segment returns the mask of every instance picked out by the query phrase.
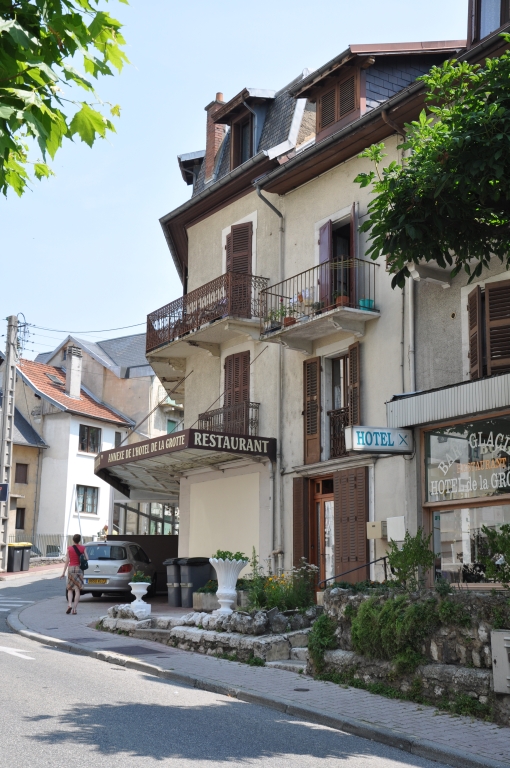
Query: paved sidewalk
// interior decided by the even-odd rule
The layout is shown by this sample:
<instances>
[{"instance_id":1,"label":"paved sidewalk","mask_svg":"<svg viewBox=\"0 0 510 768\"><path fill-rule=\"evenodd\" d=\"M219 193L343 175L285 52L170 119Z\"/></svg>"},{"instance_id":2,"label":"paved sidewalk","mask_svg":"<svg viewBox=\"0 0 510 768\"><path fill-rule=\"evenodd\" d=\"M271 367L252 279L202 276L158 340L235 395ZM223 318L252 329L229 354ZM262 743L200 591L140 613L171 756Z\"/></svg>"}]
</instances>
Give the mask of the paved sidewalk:
<instances>
[{"instance_id":1,"label":"paved sidewalk","mask_svg":"<svg viewBox=\"0 0 510 768\"><path fill-rule=\"evenodd\" d=\"M360 690L319 681L288 671L262 667L255 667L171 648L158 643L96 631L93 627L100 615L104 615L110 603L99 604L85 599L81 602L76 616L65 615L66 604L63 597L45 600L13 612L8 620L11 628L29 637L78 653L86 653L106 661L123 665L200 688L230 695L246 701L273 707L302 719L319 723L394 746L417 755L463 768L490 766L494 768L510 768L510 729L468 718L441 713L432 707L388 699ZM187 609L172 609L183 612Z\"/></svg>"},{"instance_id":2,"label":"paved sidewalk","mask_svg":"<svg viewBox=\"0 0 510 768\"><path fill-rule=\"evenodd\" d=\"M57 574L62 571L63 563L59 562L58 564L31 567L28 571L12 572L0 572L0 581L10 581L25 578L37 574L52 573Z\"/></svg>"}]
</instances>

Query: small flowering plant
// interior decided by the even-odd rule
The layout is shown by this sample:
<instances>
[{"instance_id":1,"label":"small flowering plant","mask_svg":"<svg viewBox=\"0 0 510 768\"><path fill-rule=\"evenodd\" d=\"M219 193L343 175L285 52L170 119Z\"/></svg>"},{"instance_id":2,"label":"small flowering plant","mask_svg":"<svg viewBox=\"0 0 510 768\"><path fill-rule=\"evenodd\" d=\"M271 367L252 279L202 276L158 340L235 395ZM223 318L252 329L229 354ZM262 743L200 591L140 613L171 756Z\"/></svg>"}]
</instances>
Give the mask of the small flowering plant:
<instances>
[{"instance_id":1,"label":"small flowering plant","mask_svg":"<svg viewBox=\"0 0 510 768\"><path fill-rule=\"evenodd\" d=\"M308 563L303 557L299 566L280 574L274 574L268 569L267 575L260 563L254 550L251 559L252 573L247 581L248 587L250 606L254 608L262 608L268 610L275 607L282 611L287 610L306 609L315 603L315 592L318 568Z\"/></svg>"},{"instance_id":2,"label":"small flowering plant","mask_svg":"<svg viewBox=\"0 0 510 768\"><path fill-rule=\"evenodd\" d=\"M151 583L151 577L143 573L143 571L136 571L131 580L134 583Z\"/></svg>"}]
</instances>

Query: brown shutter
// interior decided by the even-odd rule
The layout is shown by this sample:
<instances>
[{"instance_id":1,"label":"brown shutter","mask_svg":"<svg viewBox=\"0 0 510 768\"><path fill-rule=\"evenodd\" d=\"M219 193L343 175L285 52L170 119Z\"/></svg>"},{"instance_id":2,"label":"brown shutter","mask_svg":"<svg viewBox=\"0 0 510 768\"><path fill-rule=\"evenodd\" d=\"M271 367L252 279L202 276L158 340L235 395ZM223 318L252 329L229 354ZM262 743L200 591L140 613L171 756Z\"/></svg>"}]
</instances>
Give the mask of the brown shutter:
<instances>
[{"instance_id":1,"label":"brown shutter","mask_svg":"<svg viewBox=\"0 0 510 768\"><path fill-rule=\"evenodd\" d=\"M301 565L301 558L305 557L309 561L309 480L301 477L297 477L293 479L293 564L295 568Z\"/></svg>"},{"instance_id":2,"label":"brown shutter","mask_svg":"<svg viewBox=\"0 0 510 768\"><path fill-rule=\"evenodd\" d=\"M360 402L361 374L360 351L360 343L357 342L349 346L348 350L349 362L349 383L348 387L349 393L349 425L356 425L361 423L361 407Z\"/></svg>"},{"instance_id":3,"label":"brown shutter","mask_svg":"<svg viewBox=\"0 0 510 768\"><path fill-rule=\"evenodd\" d=\"M225 373L224 398L224 405L228 406L244 402L248 402L250 398L250 351L238 353L225 357L224 368Z\"/></svg>"},{"instance_id":4,"label":"brown shutter","mask_svg":"<svg viewBox=\"0 0 510 768\"><path fill-rule=\"evenodd\" d=\"M481 290L479 285L468 295L468 314L469 336L469 347L470 373L471 379L476 379L481 378L483 374L482 341L482 313Z\"/></svg>"},{"instance_id":5,"label":"brown shutter","mask_svg":"<svg viewBox=\"0 0 510 768\"><path fill-rule=\"evenodd\" d=\"M334 490L335 552L335 573L340 574L368 563L368 543L366 535L366 523L368 519L368 467L361 467L341 471L334 473ZM340 580L355 583L369 578L368 566L342 576Z\"/></svg>"},{"instance_id":6,"label":"brown shutter","mask_svg":"<svg viewBox=\"0 0 510 768\"><path fill-rule=\"evenodd\" d=\"M352 76L340 83L339 88L339 120L351 112L356 108L356 77L354 73Z\"/></svg>"},{"instance_id":7,"label":"brown shutter","mask_svg":"<svg viewBox=\"0 0 510 768\"><path fill-rule=\"evenodd\" d=\"M486 330L487 364L487 375L510 371L510 280L485 284Z\"/></svg>"},{"instance_id":8,"label":"brown shutter","mask_svg":"<svg viewBox=\"0 0 510 768\"><path fill-rule=\"evenodd\" d=\"M321 409L320 405L321 361L319 357L304 360L304 464L311 464L321 461Z\"/></svg>"},{"instance_id":9,"label":"brown shutter","mask_svg":"<svg viewBox=\"0 0 510 768\"><path fill-rule=\"evenodd\" d=\"M228 233L226 240L226 272L230 272L233 271L232 267L233 263L232 246L232 233Z\"/></svg>"},{"instance_id":10,"label":"brown shutter","mask_svg":"<svg viewBox=\"0 0 510 768\"><path fill-rule=\"evenodd\" d=\"M235 225L231 228L232 246L232 265L230 271L248 274L252 274L252 222L246 222L246 223Z\"/></svg>"},{"instance_id":11,"label":"brown shutter","mask_svg":"<svg viewBox=\"0 0 510 768\"><path fill-rule=\"evenodd\" d=\"M226 356L224 363L224 406L226 407L233 404L233 391L234 369L234 361L235 355Z\"/></svg>"},{"instance_id":12,"label":"brown shutter","mask_svg":"<svg viewBox=\"0 0 510 768\"><path fill-rule=\"evenodd\" d=\"M319 98L318 108L319 122L318 132L337 121L336 96L336 86L321 95Z\"/></svg>"},{"instance_id":13,"label":"brown shutter","mask_svg":"<svg viewBox=\"0 0 510 768\"><path fill-rule=\"evenodd\" d=\"M319 229L319 264L325 266L320 266L319 271L319 299L324 305L324 307L329 307L331 303L331 268L330 263L332 259L333 248L332 239L332 221L330 220Z\"/></svg>"}]
</instances>

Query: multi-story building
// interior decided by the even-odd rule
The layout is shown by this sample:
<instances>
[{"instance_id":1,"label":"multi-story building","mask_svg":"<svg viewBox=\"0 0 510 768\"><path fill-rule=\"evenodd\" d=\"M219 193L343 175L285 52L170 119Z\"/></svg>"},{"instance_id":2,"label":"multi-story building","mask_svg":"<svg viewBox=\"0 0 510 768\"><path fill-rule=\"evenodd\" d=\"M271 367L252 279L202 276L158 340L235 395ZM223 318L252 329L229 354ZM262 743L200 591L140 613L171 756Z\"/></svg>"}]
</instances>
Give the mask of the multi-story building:
<instances>
[{"instance_id":1,"label":"multi-story building","mask_svg":"<svg viewBox=\"0 0 510 768\"><path fill-rule=\"evenodd\" d=\"M225 103L221 93L207 106L206 149L178 157L183 178L192 188L192 199L160 220L183 287L183 297L148 315L147 358L166 387L185 377L185 432L164 441L146 441L141 452L111 451L98 457L97 473L135 498L145 488L165 488L179 499L181 521L179 551L182 556L209 555L217 548L251 552L253 547L276 568L289 568L303 557L320 567L321 580L356 569L344 578L357 580L383 576L383 564L371 564L386 554L385 535L396 540L426 524L420 493L419 454L405 425L392 417L387 425L385 404L399 393L413 393L421 382L414 325L418 318L412 280L404 291L393 290L385 262L366 259L367 238L358 231L367 214L370 191L355 184L355 177L370 166L358 153L375 142L385 141L389 161L402 159L399 145L406 123L416 118L424 105L424 85L415 78L451 56L478 61L502 42L476 41L481 33L470 31L470 48L464 40L351 47L314 72L305 72L278 92L246 88ZM443 273L430 267L416 267L414 277L447 302ZM374 526L376 538L368 538L367 524L385 521L388 527ZM476 31L487 8L482 1Z\"/></svg>"}]
</instances>

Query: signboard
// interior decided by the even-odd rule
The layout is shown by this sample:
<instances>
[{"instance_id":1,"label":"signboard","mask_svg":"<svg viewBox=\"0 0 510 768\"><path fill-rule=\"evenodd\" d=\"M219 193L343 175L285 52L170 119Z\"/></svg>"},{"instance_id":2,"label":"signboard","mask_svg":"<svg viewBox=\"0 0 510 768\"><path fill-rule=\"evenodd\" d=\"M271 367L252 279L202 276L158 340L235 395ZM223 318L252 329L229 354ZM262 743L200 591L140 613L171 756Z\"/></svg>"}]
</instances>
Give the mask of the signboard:
<instances>
[{"instance_id":1,"label":"signboard","mask_svg":"<svg viewBox=\"0 0 510 768\"><path fill-rule=\"evenodd\" d=\"M409 454L413 452L413 432L410 430L381 427L353 426L345 428L345 442L347 451L352 451L370 453L397 454Z\"/></svg>"},{"instance_id":2,"label":"signboard","mask_svg":"<svg viewBox=\"0 0 510 768\"><path fill-rule=\"evenodd\" d=\"M113 466L142 460L179 451L193 450L221 452L267 458L274 462L276 458L276 439L223 433L218 433L202 430L188 429L176 433L147 440L130 445L102 452L95 457L95 472Z\"/></svg>"},{"instance_id":3,"label":"signboard","mask_svg":"<svg viewBox=\"0 0 510 768\"><path fill-rule=\"evenodd\" d=\"M4 484L0 484L0 502L4 502L8 501L9 493L9 484L7 483L2 483Z\"/></svg>"},{"instance_id":4,"label":"signboard","mask_svg":"<svg viewBox=\"0 0 510 768\"><path fill-rule=\"evenodd\" d=\"M439 429L425 433L427 502L435 502L497 496L503 494L510 494L510 416L501 416L493 419L475 421Z\"/></svg>"}]
</instances>

